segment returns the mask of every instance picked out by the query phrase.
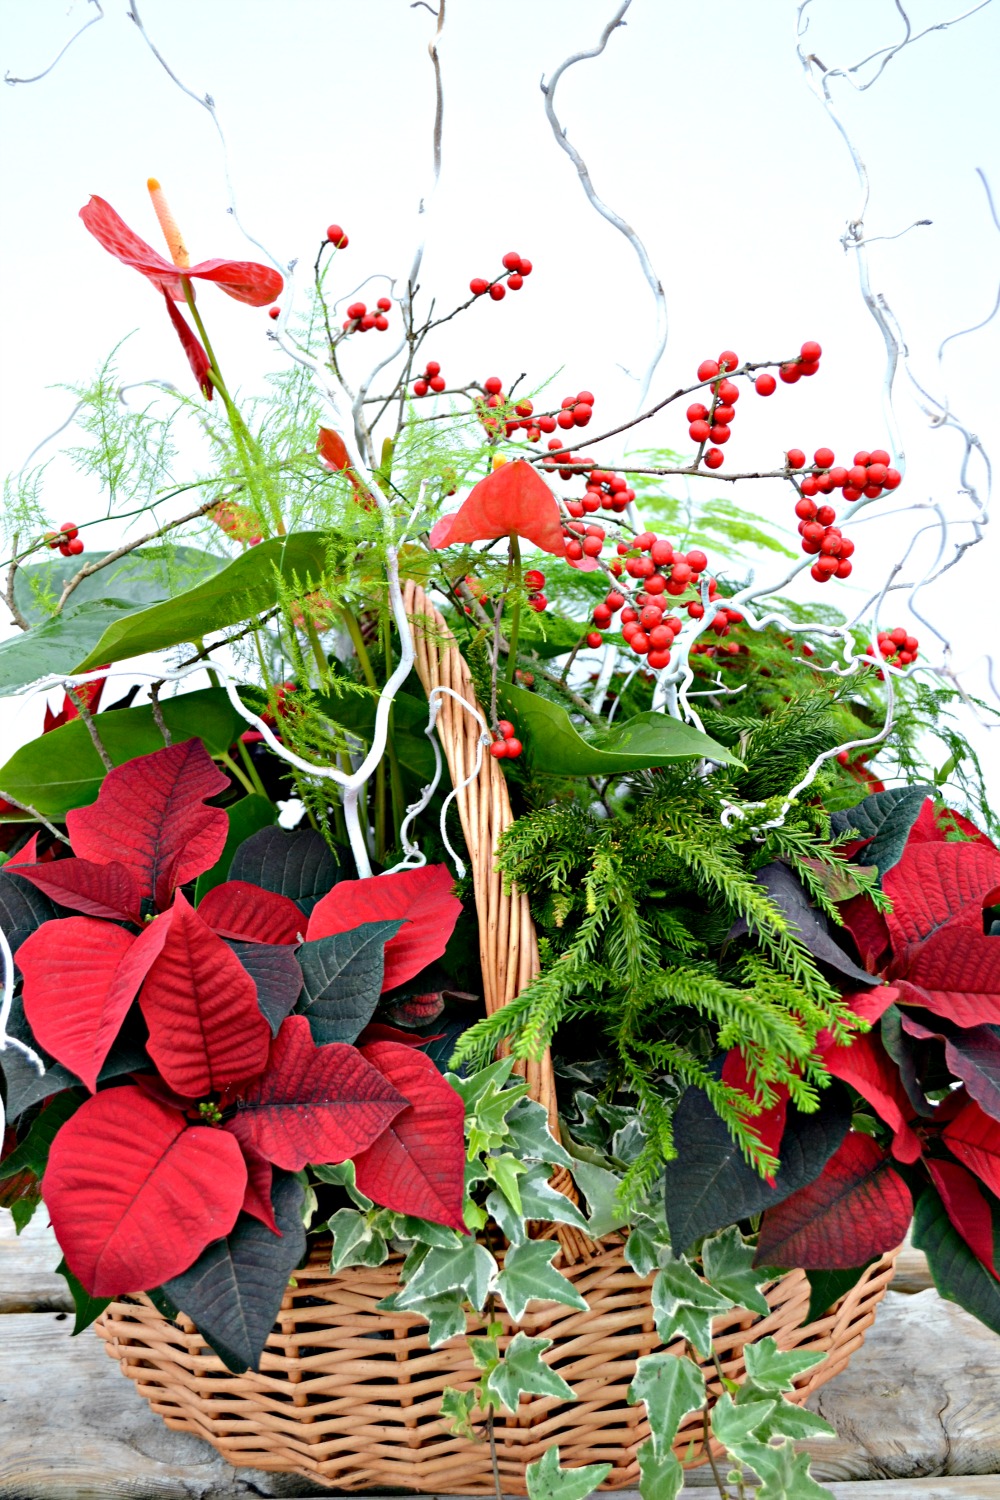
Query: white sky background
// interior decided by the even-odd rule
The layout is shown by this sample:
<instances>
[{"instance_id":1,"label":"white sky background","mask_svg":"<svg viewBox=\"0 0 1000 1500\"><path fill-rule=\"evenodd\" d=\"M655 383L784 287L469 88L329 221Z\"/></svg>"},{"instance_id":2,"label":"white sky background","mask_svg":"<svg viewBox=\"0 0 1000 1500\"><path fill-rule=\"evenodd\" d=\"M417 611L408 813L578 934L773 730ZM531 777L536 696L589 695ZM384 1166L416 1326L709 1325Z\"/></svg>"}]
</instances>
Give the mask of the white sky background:
<instances>
[{"instance_id":1,"label":"white sky background","mask_svg":"<svg viewBox=\"0 0 1000 1500\"><path fill-rule=\"evenodd\" d=\"M856 263L839 240L859 201L845 144L806 85L794 50L795 5L788 0L637 0L601 58L573 67L561 81L556 109L588 163L597 191L637 229L665 286L671 333L650 399L692 382L698 361L731 346L744 359L780 358L815 337L825 348L820 374L763 400L745 392L725 468L775 468L787 447L830 445L841 459L888 442L881 410L884 345L859 293ZM86 31L45 79L0 90L4 355L0 372L0 472L15 470L74 404L60 383L86 382L112 345L132 333L119 357L122 382L159 378L189 386L188 366L152 287L100 250L76 217L91 192L106 197L141 236L160 244L144 180L160 177L194 257L260 258L228 214L222 152L210 116L168 78L118 0L109 0L103 20ZM527 373L529 388L558 371L552 394L594 390L596 432L631 415L653 338L653 302L630 245L588 205L571 164L552 139L537 82L571 52L594 46L614 0L449 0L441 53L445 92L443 176L430 221L421 283L443 309L464 298L471 275L492 276L509 248L531 257L535 270L520 293L497 305L484 300L425 346L451 382ZM400 0L138 0L147 33L183 83L217 101L241 221L280 261L311 261L327 224L336 220L349 234L337 295L379 270L404 278L417 237L416 204L430 181L433 78L426 50L434 18ZM917 375L997 456L1000 320L949 345L938 371L940 340L987 317L1000 280L1000 241L975 167L984 168L1000 208L1000 140L994 107L1000 7L995 2L960 24L917 41L863 94L837 81L833 92L872 176L868 235L893 235L920 218L933 224L871 247L872 279L901 322ZM952 660L970 690L988 694L982 657L996 645L998 545L991 536L922 598L924 611L953 644ZM884 508L934 498L956 521L972 511L960 492L958 436L929 427L899 376L896 405L908 459L907 481ZM5 0L0 10L0 62L10 76L39 73L96 8L82 0ZM894 0L812 0L809 45L828 67L850 66L903 33ZM268 317L206 289L199 302L230 384L252 393L284 358L267 339ZM805 585L798 593L849 609L880 582L921 521L913 512L851 529L857 543L851 584ZM67 466L52 466L52 523L98 515L101 502ZM794 524L788 488L776 481L737 486L736 496L749 510ZM688 446L682 403L637 431L635 444ZM41 706L0 712L0 756L40 729ZM908 0L914 32L968 10L974 0ZM357 340L355 374L389 350L392 333ZM942 651L899 603L880 622L908 624L934 662ZM969 717L967 732L999 777L1000 747ZM934 557L935 538L910 566L918 578Z\"/></svg>"}]
</instances>

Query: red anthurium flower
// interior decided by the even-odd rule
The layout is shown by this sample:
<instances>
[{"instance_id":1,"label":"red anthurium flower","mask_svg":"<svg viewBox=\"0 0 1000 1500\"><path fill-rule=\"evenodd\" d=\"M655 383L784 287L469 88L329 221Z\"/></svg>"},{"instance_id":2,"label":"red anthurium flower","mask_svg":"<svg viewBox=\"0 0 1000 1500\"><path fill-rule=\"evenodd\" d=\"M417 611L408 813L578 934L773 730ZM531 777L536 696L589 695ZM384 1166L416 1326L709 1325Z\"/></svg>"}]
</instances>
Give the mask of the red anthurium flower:
<instances>
[{"instance_id":1,"label":"red anthurium flower","mask_svg":"<svg viewBox=\"0 0 1000 1500\"><path fill-rule=\"evenodd\" d=\"M443 954L461 910L461 904L452 893L453 878L443 864L351 881L341 881L317 903L309 920L307 937L310 941L350 930L366 922L403 918L404 926L386 943L383 991L397 988Z\"/></svg>"},{"instance_id":2,"label":"red anthurium flower","mask_svg":"<svg viewBox=\"0 0 1000 1500\"><path fill-rule=\"evenodd\" d=\"M458 512L442 517L432 529L429 539L432 548L442 548L459 543L495 539L514 533L554 556L565 556L565 542L557 503L552 493L533 467L524 460L519 459L502 465L474 486Z\"/></svg>"},{"instance_id":3,"label":"red anthurium flower","mask_svg":"<svg viewBox=\"0 0 1000 1500\"><path fill-rule=\"evenodd\" d=\"M147 180L152 202L172 256L169 261L134 233L106 201L94 195L79 213L87 229L108 252L146 277L165 297L168 312L200 388L208 400L212 397L211 363L205 348L173 304L185 300L184 281L205 280L213 282L234 299L259 307L267 305L280 294L284 280L277 271L257 263L216 259L191 264L188 252L156 178Z\"/></svg>"},{"instance_id":4,"label":"red anthurium flower","mask_svg":"<svg viewBox=\"0 0 1000 1500\"><path fill-rule=\"evenodd\" d=\"M355 491L355 497L367 510L375 504L374 498L359 477L351 464L346 446L340 435L332 429L320 426L316 446L322 462L328 469L343 472Z\"/></svg>"}]
</instances>

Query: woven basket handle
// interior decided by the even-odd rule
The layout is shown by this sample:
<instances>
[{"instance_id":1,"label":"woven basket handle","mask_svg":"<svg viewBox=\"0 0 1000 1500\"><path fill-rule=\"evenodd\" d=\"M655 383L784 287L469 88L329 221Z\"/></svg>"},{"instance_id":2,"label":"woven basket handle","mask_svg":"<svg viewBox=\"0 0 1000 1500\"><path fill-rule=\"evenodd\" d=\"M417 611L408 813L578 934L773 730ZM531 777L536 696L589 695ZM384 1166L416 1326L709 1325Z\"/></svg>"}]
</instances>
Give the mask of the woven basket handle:
<instances>
[{"instance_id":1,"label":"woven basket handle","mask_svg":"<svg viewBox=\"0 0 1000 1500\"><path fill-rule=\"evenodd\" d=\"M495 759L483 752L479 773L457 794L456 801L471 864L479 929L480 955L487 1013L491 1014L512 1000L539 972L537 939L526 894L504 892L501 877L494 868L499 837L514 821L505 780ZM479 709L470 672L444 619L419 586L409 580L403 593L416 651L416 668L426 693L439 686L449 688L473 708ZM447 694L441 695L437 729L453 783L457 786L473 774L482 730L478 719ZM516 1070L526 1077L531 1097L546 1108L552 1133L559 1137L555 1082L549 1051L539 1060L515 1063Z\"/></svg>"}]
</instances>

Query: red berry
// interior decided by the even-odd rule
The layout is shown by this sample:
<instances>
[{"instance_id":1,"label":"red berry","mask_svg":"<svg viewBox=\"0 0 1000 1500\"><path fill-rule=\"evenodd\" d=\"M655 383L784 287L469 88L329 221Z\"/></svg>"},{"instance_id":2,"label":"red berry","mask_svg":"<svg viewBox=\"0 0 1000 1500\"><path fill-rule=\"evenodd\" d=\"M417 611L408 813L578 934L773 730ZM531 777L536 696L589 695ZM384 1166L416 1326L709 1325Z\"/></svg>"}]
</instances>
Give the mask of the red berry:
<instances>
[{"instance_id":1,"label":"red berry","mask_svg":"<svg viewBox=\"0 0 1000 1500\"><path fill-rule=\"evenodd\" d=\"M515 733L515 727L511 721L505 720L499 720L497 726L498 731L505 740L509 740Z\"/></svg>"},{"instance_id":2,"label":"red berry","mask_svg":"<svg viewBox=\"0 0 1000 1500\"><path fill-rule=\"evenodd\" d=\"M865 497L873 499L878 497L882 491L882 486L879 484L869 484L864 487L863 494Z\"/></svg>"},{"instance_id":3,"label":"red berry","mask_svg":"<svg viewBox=\"0 0 1000 1500\"><path fill-rule=\"evenodd\" d=\"M738 357L732 350L725 350L719 355L718 362L720 368L730 372L737 368L739 363Z\"/></svg>"},{"instance_id":4,"label":"red berry","mask_svg":"<svg viewBox=\"0 0 1000 1500\"><path fill-rule=\"evenodd\" d=\"M508 288L515 291L520 289L523 285L523 276L518 273L514 273L507 277L506 284Z\"/></svg>"},{"instance_id":5,"label":"red berry","mask_svg":"<svg viewBox=\"0 0 1000 1500\"><path fill-rule=\"evenodd\" d=\"M647 634L640 628L631 634L629 643L634 651L641 655L645 655L649 649L649 639Z\"/></svg>"},{"instance_id":6,"label":"red berry","mask_svg":"<svg viewBox=\"0 0 1000 1500\"><path fill-rule=\"evenodd\" d=\"M888 490L892 490L899 486L902 481L902 476L900 472L894 468L888 466L883 484L884 488Z\"/></svg>"},{"instance_id":7,"label":"red berry","mask_svg":"<svg viewBox=\"0 0 1000 1500\"><path fill-rule=\"evenodd\" d=\"M842 494L845 500L852 502L860 498L863 493L863 488L858 488L849 484L844 486Z\"/></svg>"},{"instance_id":8,"label":"red berry","mask_svg":"<svg viewBox=\"0 0 1000 1500\"><path fill-rule=\"evenodd\" d=\"M490 755L497 759L506 757L508 752L508 742L502 739L492 741L489 747L489 751Z\"/></svg>"},{"instance_id":9,"label":"red berry","mask_svg":"<svg viewBox=\"0 0 1000 1500\"><path fill-rule=\"evenodd\" d=\"M427 380L419 379L414 382L413 389L414 395L421 397L427 395L429 388Z\"/></svg>"},{"instance_id":10,"label":"red berry","mask_svg":"<svg viewBox=\"0 0 1000 1500\"><path fill-rule=\"evenodd\" d=\"M502 300L505 296L506 290L502 283L494 283L489 288L489 294L492 300L497 301Z\"/></svg>"},{"instance_id":11,"label":"red berry","mask_svg":"<svg viewBox=\"0 0 1000 1500\"><path fill-rule=\"evenodd\" d=\"M688 616L694 619L702 619L705 613L703 604L699 601L691 601L686 605Z\"/></svg>"},{"instance_id":12,"label":"red berry","mask_svg":"<svg viewBox=\"0 0 1000 1500\"><path fill-rule=\"evenodd\" d=\"M731 430L729 426L723 423L714 423L710 430L710 436L712 441L717 444L722 444L727 443L731 435Z\"/></svg>"},{"instance_id":13,"label":"red berry","mask_svg":"<svg viewBox=\"0 0 1000 1500\"><path fill-rule=\"evenodd\" d=\"M507 252L502 259L502 264L504 268L510 271L519 271L521 264L521 256L516 252Z\"/></svg>"},{"instance_id":14,"label":"red berry","mask_svg":"<svg viewBox=\"0 0 1000 1500\"><path fill-rule=\"evenodd\" d=\"M663 610L658 604L646 604L639 614L639 623L644 630L648 631L660 624L662 620Z\"/></svg>"},{"instance_id":15,"label":"red berry","mask_svg":"<svg viewBox=\"0 0 1000 1500\"><path fill-rule=\"evenodd\" d=\"M767 397L775 392L777 382L771 373L763 373L757 377L755 384L755 389L759 395Z\"/></svg>"},{"instance_id":16,"label":"red berry","mask_svg":"<svg viewBox=\"0 0 1000 1500\"><path fill-rule=\"evenodd\" d=\"M822 538L820 546L820 552L824 555L835 557L839 557L842 545L840 536L831 530L828 530Z\"/></svg>"},{"instance_id":17,"label":"red berry","mask_svg":"<svg viewBox=\"0 0 1000 1500\"><path fill-rule=\"evenodd\" d=\"M593 611L593 623L601 628L605 628L611 623L612 613L606 604L598 604Z\"/></svg>"},{"instance_id":18,"label":"red berry","mask_svg":"<svg viewBox=\"0 0 1000 1500\"><path fill-rule=\"evenodd\" d=\"M816 362L821 358L822 350L821 345L815 341L807 341L800 347L800 356L803 361L812 362Z\"/></svg>"},{"instance_id":19,"label":"red berry","mask_svg":"<svg viewBox=\"0 0 1000 1500\"><path fill-rule=\"evenodd\" d=\"M802 531L803 543L812 542L821 543L825 530L824 526L817 521L803 523Z\"/></svg>"},{"instance_id":20,"label":"red berry","mask_svg":"<svg viewBox=\"0 0 1000 1500\"><path fill-rule=\"evenodd\" d=\"M669 649L663 649L651 648L648 653L647 658L649 666L655 670L659 670L665 667L669 664L671 658Z\"/></svg>"},{"instance_id":21,"label":"red berry","mask_svg":"<svg viewBox=\"0 0 1000 1500\"><path fill-rule=\"evenodd\" d=\"M817 467L824 469L828 469L833 465L835 456L833 450L826 447L822 447L814 452L814 462Z\"/></svg>"},{"instance_id":22,"label":"red berry","mask_svg":"<svg viewBox=\"0 0 1000 1500\"><path fill-rule=\"evenodd\" d=\"M826 527L831 527L836 518L836 512L833 507L827 505L819 507L816 514L816 520L822 525Z\"/></svg>"},{"instance_id":23,"label":"red berry","mask_svg":"<svg viewBox=\"0 0 1000 1500\"><path fill-rule=\"evenodd\" d=\"M84 550L84 542L77 536L75 536L66 542L65 548L68 555L80 555Z\"/></svg>"},{"instance_id":24,"label":"red berry","mask_svg":"<svg viewBox=\"0 0 1000 1500\"><path fill-rule=\"evenodd\" d=\"M375 316L374 325L379 331L385 331L389 328L389 323L388 319L385 315L381 313Z\"/></svg>"},{"instance_id":25,"label":"red berry","mask_svg":"<svg viewBox=\"0 0 1000 1500\"><path fill-rule=\"evenodd\" d=\"M819 492L819 486L817 478L814 475L808 474L801 480L800 489L803 495L811 497Z\"/></svg>"},{"instance_id":26,"label":"red berry","mask_svg":"<svg viewBox=\"0 0 1000 1500\"><path fill-rule=\"evenodd\" d=\"M595 630L588 633L586 637L586 643L589 647L594 648L600 647L603 642L603 637L601 633Z\"/></svg>"},{"instance_id":27,"label":"red berry","mask_svg":"<svg viewBox=\"0 0 1000 1500\"><path fill-rule=\"evenodd\" d=\"M654 541L650 547L650 557L657 566L665 566L670 564L674 557L674 550L672 545L668 540L660 538Z\"/></svg>"},{"instance_id":28,"label":"red berry","mask_svg":"<svg viewBox=\"0 0 1000 1500\"><path fill-rule=\"evenodd\" d=\"M484 390L490 394L500 394L502 391L502 380L496 376L490 376L484 382Z\"/></svg>"},{"instance_id":29,"label":"red berry","mask_svg":"<svg viewBox=\"0 0 1000 1500\"><path fill-rule=\"evenodd\" d=\"M640 631L640 626L636 620L631 620L626 622L622 625L621 632L623 639L629 645L634 635Z\"/></svg>"},{"instance_id":30,"label":"red berry","mask_svg":"<svg viewBox=\"0 0 1000 1500\"><path fill-rule=\"evenodd\" d=\"M537 590L543 588L545 583L545 575L540 570L534 569L530 569L525 572L523 581L527 587L533 590Z\"/></svg>"},{"instance_id":31,"label":"red berry","mask_svg":"<svg viewBox=\"0 0 1000 1500\"><path fill-rule=\"evenodd\" d=\"M346 312L349 319L356 320L362 318L367 310L365 302L355 302L348 305Z\"/></svg>"},{"instance_id":32,"label":"red berry","mask_svg":"<svg viewBox=\"0 0 1000 1500\"><path fill-rule=\"evenodd\" d=\"M838 565L833 576L842 579L849 577L853 569L853 563L843 558L839 560Z\"/></svg>"},{"instance_id":33,"label":"red berry","mask_svg":"<svg viewBox=\"0 0 1000 1500\"><path fill-rule=\"evenodd\" d=\"M645 580L646 592L650 595L655 596L663 593L667 586L667 579L660 573L654 573Z\"/></svg>"},{"instance_id":34,"label":"red berry","mask_svg":"<svg viewBox=\"0 0 1000 1500\"><path fill-rule=\"evenodd\" d=\"M821 568L818 560L810 570L811 575L815 581L822 583L828 582L832 575L823 568Z\"/></svg>"},{"instance_id":35,"label":"red berry","mask_svg":"<svg viewBox=\"0 0 1000 1500\"><path fill-rule=\"evenodd\" d=\"M735 415L735 408L731 405L724 405L720 404L715 408L714 418L715 422L730 425Z\"/></svg>"},{"instance_id":36,"label":"red berry","mask_svg":"<svg viewBox=\"0 0 1000 1500\"><path fill-rule=\"evenodd\" d=\"M78 526L74 523L62 523L59 529L63 535L65 540L72 540L76 538L78 534Z\"/></svg>"},{"instance_id":37,"label":"red berry","mask_svg":"<svg viewBox=\"0 0 1000 1500\"><path fill-rule=\"evenodd\" d=\"M868 464L882 464L888 466L891 462L891 458L888 452L878 449L871 452L868 458Z\"/></svg>"},{"instance_id":38,"label":"red berry","mask_svg":"<svg viewBox=\"0 0 1000 1500\"><path fill-rule=\"evenodd\" d=\"M699 381L704 382L713 379L719 375L719 367L718 362L708 359L701 362L697 369L697 377Z\"/></svg>"},{"instance_id":39,"label":"red berry","mask_svg":"<svg viewBox=\"0 0 1000 1500\"><path fill-rule=\"evenodd\" d=\"M804 522L813 520L817 515L817 508L815 503L810 497L802 497L796 503L794 509L795 514Z\"/></svg>"},{"instance_id":40,"label":"red berry","mask_svg":"<svg viewBox=\"0 0 1000 1500\"><path fill-rule=\"evenodd\" d=\"M638 613L632 606L628 605L622 609L621 618L621 623L623 626L630 623L638 622Z\"/></svg>"},{"instance_id":41,"label":"red berry","mask_svg":"<svg viewBox=\"0 0 1000 1500\"><path fill-rule=\"evenodd\" d=\"M557 415L556 422L559 427L565 430L572 428L575 424L572 410L568 408L563 408Z\"/></svg>"},{"instance_id":42,"label":"red berry","mask_svg":"<svg viewBox=\"0 0 1000 1500\"><path fill-rule=\"evenodd\" d=\"M326 232L327 238L336 248L341 249L346 248L349 242L348 238L341 227L335 224L329 226Z\"/></svg>"},{"instance_id":43,"label":"red berry","mask_svg":"<svg viewBox=\"0 0 1000 1500\"><path fill-rule=\"evenodd\" d=\"M521 755L523 747L521 741L515 737L511 737L505 741L506 758L512 759L517 758Z\"/></svg>"},{"instance_id":44,"label":"red berry","mask_svg":"<svg viewBox=\"0 0 1000 1500\"><path fill-rule=\"evenodd\" d=\"M818 372L819 368L819 362L804 362L799 365L800 376L809 377Z\"/></svg>"},{"instance_id":45,"label":"red berry","mask_svg":"<svg viewBox=\"0 0 1000 1500\"><path fill-rule=\"evenodd\" d=\"M887 466L881 463L876 463L872 462L867 468L867 483L872 484L883 485L888 471Z\"/></svg>"},{"instance_id":46,"label":"red berry","mask_svg":"<svg viewBox=\"0 0 1000 1500\"><path fill-rule=\"evenodd\" d=\"M280 316L281 310L279 306L274 306L269 309L268 316L273 320L277 320Z\"/></svg>"},{"instance_id":47,"label":"red berry","mask_svg":"<svg viewBox=\"0 0 1000 1500\"><path fill-rule=\"evenodd\" d=\"M686 554L686 561L693 573L701 573L707 566L708 559L706 554L701 549L694 549Z\"/></svg>"},{"instance_id":48,"label":"red berry","mask_svg":"<svg viewBox=\"0 0 1000 1500\"><path fill-rule=\"evenodd\" d=\"M855 549L855 544L852 539L845 537L841 537L840 557L845 559L851 556Z\"/></svg>"},{"instance_id":49,"label":"red berry","mask_svg":"<svg viewBox=\"0 0 1000 1500\"><path fill-rule=\"evenodd\" d=\"M478 297L482 295L488 290L489 284L485 279L476 277L472 279L469 284L469 288L473 295Z\"/></svg>"},{"instance_id":50,"label":"red berry","mask_svg":"<svg viewBox=\"0 0 1000 1500\"><path fill-rule=\"evenodd\" d=\"M693 570L687 562L684 561L675 563L672 568L671 581L675 583L686 585L690 582L693 576Z\"/></svg>"},{"instance_id":51,"label":"red berry","mask_svg":"<svg viewBox=\"0 0 1000 1500\"><path fill-rule=\"evenodd\" d=\"M724 455L720 449L716 447L708 448L708 450L704 456L704 462L709 469L715 469L720 467L724 462Z\"/></svg>"},{"instance_id":52,"label":"red berry","mask_svg":"<svg viewBox=\"0 0 1000 1500\"><path fill-rule=\"evenodd\" d=\"M536 612L544 612L547 607L548 601L545 595L539 592L529 596L527 601L530 607ZM567 554L569 554L569 546L567 546Z\"/></svg>"},{"instance_id":53,"label":"red berry","mask_svg":"<svg viewBox=\"0 0 1000 1500\"><path fill-rule=\"evenodd\" d=\"M854 455L854 465L865 466L872 460L872 455L866 451L860 451Z\"/></svg>"},{"instance_id":54,"label":"red berry","mask_svg":"<svg viewBox=\"0 0 1000 1500\"><path fill-rule=\"evenodd\" d=\"M717 387L717 396L720 401L729 405L735 405L740 396L740 389L734 382L727 380L722 380Z\"/></svg>"},{"instance_id":55,"label":"red berry","mask_svg":"<svg viewBox=\"0 0 1000 1500\"><path fill-rule=\"evenodd\" d=\"M801 450L794 449L786 451L786 459L787 467L794 470L803 468L805 464L805 454Z\"/></svg>"},{"instance_id":56,"label":"red berry","mask_svg":"<svg viewBox=\"0 0 1000 1500\"><path fill-rule=\"evenodd\" d=\"M702 421L709 416L709 409L703 403L697 402L692 404L687 408L686 415L688 422Z\"/></svg>"},{"instance_id":57,"label":"red berry","mask_svg":"<svg viewBox=\"0 0 1000 1500\"><path fill-rule=\"evenodd\" d=\"M590 405L580 402L572 410L573 421L575 425L581 427L587 425L591 419L592 415L592 408Z\"/></svg>"},{"instance_id":58,"label":"red berry","mask_svg":"<svg viewBox=\"0 0 1000 1500\"><path fill-rule=\"evenodd\" d=\"M446 382L443 376L435 375L429 382L430 389L435 392L440 393L446 389Z\"/></svg>"},{"instance_id":59,"label":"red berry","mask_svg":"<svg viewBox=\"0 0 1000 1500\"><path fill-rule=\"evenodd\" d=\"M708 440L711 431L709 423L703 419L697 419L690 424L689 429L689 437L696 443L701 444Z\"/></svg>"},{"instance_id":60,"label":"red berry","mask_svg":"<svg viewBox=\"0 0 1000 1500\"><path fill-rule=\"evenodd\" d=\"M613 614L623 607L625 600L624 596L616 590L612 590L607 595L604 602L606 606Z\"/></svg>"},{"instance_id":61,"label":"red berry","mask_svg":"<svg viewBox=\"0 0 1000 1500\"><path fill-rule=\"evenodd\" d=\"M554 432L556 426L556 422L555 418L549 415L542 415L537 420L537 425L541 432L546 433L550 433Z\"/></svg>"},{"instance_id":62,"label":"red berry","mask_svg":"<svg viewBox=\"0 0 1000 1500\"><path fill-rule=\"evenodd\" d=\"M674 632L668 625L663 623L654 625L649 631L650 647L656 651L668 650L673 643Z\"/></svg>"},{"instance_id":63,"label":"red berry","mask_svg":"<svg viewBox=\"0 0 1000 1500\"><path fill-rule=\"evenodd\" d=\"M530 260L521 257L519 269L522 276L526 277L531 274L533 268L533 264Z\"/></svg>"},{"instance_id":64,"label":"red berry","mask_svg":"<svg viewBox=\"0 0 1000 1500\"><path fill-rule=\"evenodd\" d=\"M386 297L382 297L378 299L377 304L378 309L384 312L389 312L392 308L392 302L390 298Z\"/></svg>"},{"instance_id":65,"label":"red berry","mask_svg":"<svg viewBox=\"0 0 1000 1500\"><path fill-rule=\"evenodd\" d=\"M781 365L779 372L779 377L782 382L790 384L795 383L800 379L801 371L800 367L797 363L787 364Z\"/></svg>"}]
</instances>

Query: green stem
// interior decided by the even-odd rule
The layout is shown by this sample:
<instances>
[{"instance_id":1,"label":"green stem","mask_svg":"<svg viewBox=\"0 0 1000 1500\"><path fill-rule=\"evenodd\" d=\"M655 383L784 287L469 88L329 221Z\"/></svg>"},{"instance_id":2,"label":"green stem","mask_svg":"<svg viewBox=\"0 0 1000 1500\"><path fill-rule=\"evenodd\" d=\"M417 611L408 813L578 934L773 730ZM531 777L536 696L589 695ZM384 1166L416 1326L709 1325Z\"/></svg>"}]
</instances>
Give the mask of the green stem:
<instances>
[{"instance_id":1,"label":"green stem","mask_svg":"<svg viewBox=\"0 0 1000 1500\"><path fill-rule=\"evenodd\" d=\"M326 678L329 666L315 623L307 613L307 602L303 599L302 606L306 632L319 673L319 684L322 690L326 683Z\"/></svg>"},{"instance_id":2,"label":"green stem","mask_svg":"<svg viewBox=\"0 0 1000 1500\"><path fill-rule=\"evenodd\" d=\"M258 794L267 798L267 793L261 781L255 765L241 736L236 742L237 748L254 788Z\"/></svg>"},{"instance_id":3,"label":"green stem","mask_svg":"<svg viewBox=\"0 0 1000 1500\"><path fill-rule=\"evenodd\" d=\"M511 608L510 625L508 633L508 653L507 678L509 682L514 682L517 663L517 651L520 623L521 602L520 598L521 584L521 561L518 537L515 532L511 532L509 539L509 556L508 571L505 586L505 594L514 589L515 594Z\"/></svg>"},{"instance_id":4,"label":"green stem","mask_svg":"<svg viewBox=\"0 0 1000 1500\"><path fill-rule=\"evenodd\" d=\"M227 769L243 786L248 794L253 794L256 789L233 760L227 753L218 754L215 758L223 763Z\"/></svg>"}]
</instances>

